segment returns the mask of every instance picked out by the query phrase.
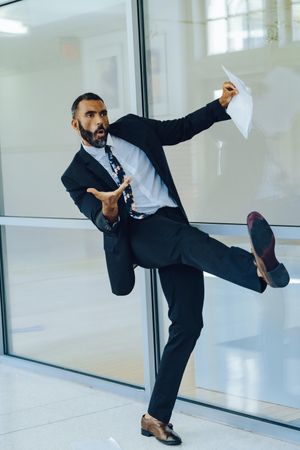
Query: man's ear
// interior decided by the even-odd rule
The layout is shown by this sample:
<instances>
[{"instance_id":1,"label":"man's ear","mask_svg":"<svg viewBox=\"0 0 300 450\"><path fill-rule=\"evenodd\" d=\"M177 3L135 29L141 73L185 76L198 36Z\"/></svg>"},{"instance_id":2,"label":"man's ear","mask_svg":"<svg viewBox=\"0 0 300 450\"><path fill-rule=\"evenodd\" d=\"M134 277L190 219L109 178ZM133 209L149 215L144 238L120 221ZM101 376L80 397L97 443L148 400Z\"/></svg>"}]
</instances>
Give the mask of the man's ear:
<instances>
[{"instance_id":1,"label":"man's ear","mask_svg":"<svg viewBox=\"0 0 300 450\"><path fill-rule=\"evenodd\" d=\"M72 128L76 131L80 131L79 130L78 120L74 118L73 118L71 122L71 124Z\"/></svg>"}]
</instances>

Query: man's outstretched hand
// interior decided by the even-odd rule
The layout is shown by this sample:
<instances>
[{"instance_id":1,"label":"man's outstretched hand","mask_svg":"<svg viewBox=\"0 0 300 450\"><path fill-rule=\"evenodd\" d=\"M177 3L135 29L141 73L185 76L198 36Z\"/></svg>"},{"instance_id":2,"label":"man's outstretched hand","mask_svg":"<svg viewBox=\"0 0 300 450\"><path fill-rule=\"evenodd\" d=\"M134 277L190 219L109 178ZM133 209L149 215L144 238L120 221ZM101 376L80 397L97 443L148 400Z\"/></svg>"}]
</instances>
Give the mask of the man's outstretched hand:
<instances>
[{"instance_id":1,"label":"man's outstretched hand","mask_svg":"<svg viewBox=\"0 0 300 450\"><path fill-rule=\"evenodd\" d=\"M222 95L219 99L220 104L225 108L228 106L231 100L234 96L238 94L238 90L236 88L234 84L229 81L227 81L223 83L223 90Z\"/></svg>"},{"instance_id":2,"label":"man's outstretched hand","mask_svg":"<svg viewBox=\"0 0 300 450\"><path fill-rule=\"evenodd\" d=\"M102 212L105 218L111 223L115 222L118 216L118 201L124 190L127 187L131 180L130 177L125 177L123 183L119 187L119 188L114 191L105 192L103 191L99 191L93 188L88 188L86 192L93 194L102 204Z\"/></svg>"}]
</instances>

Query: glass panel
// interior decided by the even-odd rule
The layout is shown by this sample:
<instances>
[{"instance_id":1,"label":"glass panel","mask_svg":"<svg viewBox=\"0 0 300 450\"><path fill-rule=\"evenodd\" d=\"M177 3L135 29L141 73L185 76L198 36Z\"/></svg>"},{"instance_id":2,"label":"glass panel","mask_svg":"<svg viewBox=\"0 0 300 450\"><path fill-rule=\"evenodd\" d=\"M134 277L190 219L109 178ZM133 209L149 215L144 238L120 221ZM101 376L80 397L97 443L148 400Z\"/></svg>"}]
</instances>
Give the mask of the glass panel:
<instances>
[{"instance_id":1,"label":"glass panel","mask_svg":"<svg viewBox=\"0 0 300 450\"><path fill-rule=\"evenodd\" d=\"M207 18L210 19L214 19L227 16L226 4L226 0L206 0L207 2Z\"/></svg>"},{"instance_id":2,"label":"glass panel","mask_svg":"<svg viewBox=\"0 0 300 450\"><path fill-rule=\"evenodd\" d=\"M261 10L265 8L265 0L248 0L248 5L249 11L254 11Z\"/></svg>"},{"instance_id":3,"label":"glass panel","mask_svg":"<svg viewBox=\"0 0 300 450\"><path fill-rule=\"evenodd\" d=\"M257 13L249 14L249 28L248 47L250 48L254 48L263 47L265 42L265 37L264 18L263 13Z\"/></svg>"},{"instance_id":4,"label":"glass panel","mask_svg":"<svg viewBox=\"0 0 300 450\"><path fill-rule=\"evenodd\" d=\"M234 51L243 50L247 45L248 35L248 31L247 16L235 16L237 17L232 17L228 19L228 24L229 32L228 30L229 46L230 50Z\"/></svg>"},{"instance_id":5,"label":"glass panel","mask_svg":"<svg viewBox=\"0 0 300 450\"><path fill-rule=\"evenodd\" d=\"M139 277L136 272L136 287L130 295L123 297L117 297L111 293L102 246L102 234L97 230L79 230L36 228L24 228L11 226L5 228L7 271L7 318L9 346L9 354L28 358L91 374L140 385L144 385L143 346L139 289Z\"/></svg>"},{"instance_id":6,"label":"glass panel","mask_svg":"<svg viewBox=\"0 0 300 450\"><path fill-rule=\"evenodd\" d=\"M292 21L293 39L295 41L299 41L300 39L300 4L296 4L292 6Z\"/></svg>"},{"instance_id":7,"label":"glass panel","mask_svg":"<svg viewBox=\"0 0 300 450\"><path fill-rule=\"evenodd\" d=\"M208 36L207 34L208 46L207 50L209 56L210 55L221 53L225 53L228 47L227 40L223 38L227 33L227 21L224 19L219 20L209 21L207 24Z\"/></svg>"},{"instance_id":8,"label":"glass panel","mask_svg":"<svg viewBox=\"0 0 300 450\"><path fill-rule=\"evenodd\" d=\"M226 25L227 19L209 20L205 8L201 8L201 2L186 0L185 5L192 13L189 21L182 20L170 12L182 4L181 0L145 1L146 23L146 45L150 54L158 35L164 44L160 46L158 56L164 69L159 73L148 66L149 97L153 91L153 80L163 93L163 97L152 96L153 102L149 108L150 116L161 120L182 117L214 100L214 92L220 89L227 78L222 69L223 65L242 79L251 90L254 104L253 128L247 141L241 134L232 121L228 121L215 124L192 139L173 147L166 147L166 153L174 179L190 221L199 222L244 223L249 210L258 210L265 214L272 224L300 225L300 208L298 208L300 189L299 167L300 163L300 87L299 42L293 42L289 25L278 27L279 3L282 9L282 2L263 2L263 12L246 15L248 23L240 23L233 28ZM291 4L285 1L284 21L291 16ZM233 43L232 31L242 35ZM286 89L278 91L278 87L283 81Z\"/></svg>"},{"instance_id":9,"label":"glass panel","mask_svg":"<svg viewBox=\"0 0 300 450\"><path fill-rule=\"evenodd\" d=\"M0 21L0 48L1 58L0 81L0 113L1 157L4 197L4 211L5 215L60 217L83 217L70 199L59 179L79 148L80 140L70 126L71 119L70 108L75 98L84 92L96 92L106 101L111 122L131 109L131 86L128 73L128 66L134 62L128 59L126 13L126 0L94 0L74 1L70 7L70 0L28 0L0 8L0 19L10 20L5 33Z\"/></svg>"},{"instance_id":10,"label":"glass panel","mask_svg":"<svg viewBox=\"0 0 300 450\"><path fill-rule=\"evenodd\" d=\"M229 0L227 1L228 9L228 15L235 15L242 14L247 12L247 0Z\"/></svg>"},{"instance_id":11,"label":"glass panel","mask_svg":"<svg viewBox=\"0 0 300 450\"><path fill-rule=\"evenodd\" d=\"M191 399L295 426L300 428L300 385L299 381L300 365L300 305L299 301L300 291L300 247L298 241L277 240L277 256L287 267L291 276L290 285L284 289L276 289L268 288L263 295L242 288L205 273L204 327L191 357L181 384L179 395ZM167 303L160 288L160 298L162 329L162 347L166 341L168 334ZM245 238L227 238L215 236L227 245L239 246L249 250L249 245Z\"/></svg>"},{"instance_id":12,"label":"glass panel","mask_svg":"<svg viewBox=\"0 0 300 450\"><path fill-rule=\"evenodd\" d=\"M240 16L230 17L228 20L228 30L229 46L230 50L234 51L243 50L243 49L260 47L264 45L265 39L264 21L263 13L252 13L252 14Z\"/></svg>"}]
</instances>

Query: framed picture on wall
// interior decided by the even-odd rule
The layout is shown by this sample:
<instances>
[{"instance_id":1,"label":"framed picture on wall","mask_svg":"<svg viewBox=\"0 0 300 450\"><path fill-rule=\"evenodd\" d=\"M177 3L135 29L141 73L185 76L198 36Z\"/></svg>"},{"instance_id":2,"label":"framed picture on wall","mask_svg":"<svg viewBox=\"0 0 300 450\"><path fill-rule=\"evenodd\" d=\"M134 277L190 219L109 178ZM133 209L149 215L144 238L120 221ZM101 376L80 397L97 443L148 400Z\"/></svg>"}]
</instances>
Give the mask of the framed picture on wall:
<instances>
[{"instance_id":1,"label":"framed picture on wall","mask_svg":"<svg viewBox=\"0 0 300 450\"><path fill-rule=\"evenodd\" d=\"M96 71L98 78L98 84L99 86L106 103L109 105L109 109L119 109L121 101L120 84L120 66L116 53L111 55L100 59L97 59L96 64Z\"/></svg>"},{"instance_id":2,"label":"framed picture on wall","mask_svg":"<svg viewBox=\"0 0 300 450\"><path fill-rule=\"evenodd\" d=\"M151 37L150 42L150 47L147 52L147 62L150 72L148 94L148 99L151 113L156 117L168 114L168 86L167 82L166 39L165 34L158 34Z\"/></svg>"},{"instance_id":3,"label":"framed picture on wall","mask_svg":"<svg viewBox=\"0 0 300 450\"><path fill-rule=\"evenodd\" d=\"M109 43L110 39L107 36L107 42L102 39L96 38L91 38L87 40L82 44L83 70L84 70L83 77L84 88L86 92L95 92L104 100L108 110L111 122L125 113L125 85L124 74L126 70L125 66L126 60L124 53L126 50L123 45L124 37L120 35L117 43ZM114 40L116 40L116 35L113 34Z\"/></svg>"}]
</instances>

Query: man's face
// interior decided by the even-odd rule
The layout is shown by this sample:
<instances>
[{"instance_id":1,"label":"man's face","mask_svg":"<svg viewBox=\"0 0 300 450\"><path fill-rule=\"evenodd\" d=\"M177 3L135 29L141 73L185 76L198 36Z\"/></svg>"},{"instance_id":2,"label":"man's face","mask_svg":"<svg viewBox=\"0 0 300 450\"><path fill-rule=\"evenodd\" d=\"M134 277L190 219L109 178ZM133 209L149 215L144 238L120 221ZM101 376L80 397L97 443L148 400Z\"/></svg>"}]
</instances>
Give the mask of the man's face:
<instances>
[{"instance_id":1,"label":"man's face","mask_svg":"<svg viewBox=\"0 0 300 450\"><path fill-rule=\"evenodd\" d=\"M106 106L101 100L82 100L79 104L77 109L75 118L72 121L72 127L80 134L85 145L100 148L104 147L106 143L109 124Z\"/></svg>"}]
</instances>

